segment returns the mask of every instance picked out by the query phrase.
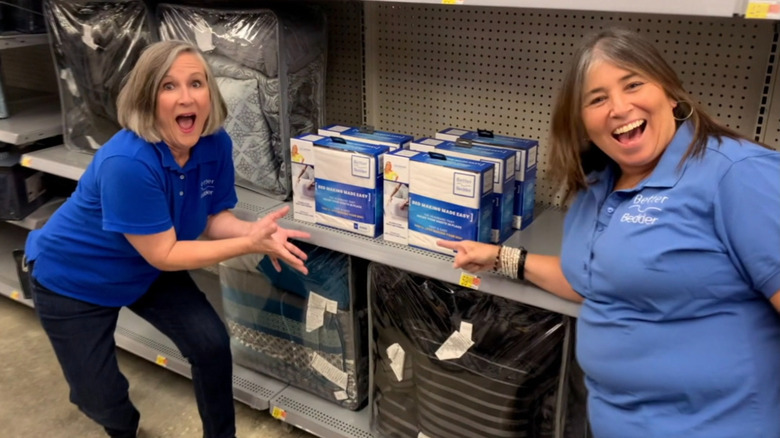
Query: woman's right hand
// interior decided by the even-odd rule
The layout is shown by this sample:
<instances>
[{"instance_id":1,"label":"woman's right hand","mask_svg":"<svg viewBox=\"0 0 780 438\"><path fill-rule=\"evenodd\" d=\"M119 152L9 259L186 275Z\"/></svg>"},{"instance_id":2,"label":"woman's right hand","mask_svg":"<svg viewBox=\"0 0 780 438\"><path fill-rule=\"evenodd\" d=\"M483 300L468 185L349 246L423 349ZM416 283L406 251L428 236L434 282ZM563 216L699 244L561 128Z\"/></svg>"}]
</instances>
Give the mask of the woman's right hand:
<instances>
[{"instance_id":1,"label":"woman's right hand","mask_svg":"<svg viewBox=\"0 0 780 438\"><path fill-rule=\"evenodd\" d=\"M438 240L436 245L456 251L453 267L456 269L463 269L471 273L490 270L493 270L500 248L496 245L467 240L459 241Z\"/></svg>"},{"instance_id":2,"label":"woman's right hand","mask_svg":"<svg viewBox=\"0 0 780 438\"><path fill-rule=\"evenodd\" d=\"M289 212L290 206L285 206L280 209L270 213L252 224L248 236L251 240L254 252L265 254L270 257L273 265L277 271L281 271L280 259L291 267L307 275L308 271L303 262L308 258L305 253L287 239L305 239L310 237L309 233L301 231L288 229L279 226L277 221Z\"/></svg>"}]
</instances>

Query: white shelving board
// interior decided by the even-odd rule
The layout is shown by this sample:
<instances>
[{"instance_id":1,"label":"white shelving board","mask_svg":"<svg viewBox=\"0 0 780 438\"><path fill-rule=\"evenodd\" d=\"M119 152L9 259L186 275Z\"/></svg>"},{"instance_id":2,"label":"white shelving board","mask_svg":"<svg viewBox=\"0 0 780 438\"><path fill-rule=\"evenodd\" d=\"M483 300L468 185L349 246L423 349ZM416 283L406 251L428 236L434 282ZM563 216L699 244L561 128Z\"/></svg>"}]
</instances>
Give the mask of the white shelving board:
<instances>
[{"instance_id":1,"label":"white shelving board","mask_svg":"<svg viewBox=\"0 0 780 438\"><path fill-rule=\"evenodd\" d=\"M63 129L60 104L57 96L47 96L15 102L8 102L10 117L0 120L0 141L12 144L24 144L62 134Z\"/></svg>"},{"instance_id":2,"label":"white shelving board","mask_svg":"<svg viewBox=\"0 0 780 438\"><path fill-rule=\"evenodd\" d=\"M37 45L49 44L49 39L48 34L31 34L16 33L10 34L0 35L0 50Z\"/></svg>"},{"instance_id":3,"label":"white shelving board","mask_svg":"<svg viewBox=\"0 0 780 438\"><path fill-rule=\"evenodd\" d=\"M16 266L11 253L13 249L23 249L27 234L26 231L14 225L0 221L0 294L25 304L32 307L32 301L24 298L21 291L16 270Z\"/></svg>"},{"instance_id":4,"label":"white shelving board","mask_svg":"<svg viewBox=\"0 0 780 438\"><path fill-rule=\"evenodd\" d=\"M580 1L564 0L428 0L380 0L381 2L394 3L440 4L449 5L508 7L517 8L536 8L574 10L616 12L653 13L683 15L729 17L736 15L744 15L747 7L747 2L742 0L658 0L651 2L634 2L619 0L584 0Z\"/></svg>"},{"instance_id":5,"label":"white shelving board","mask_svg":"<svg viewBox=\"0 0 780 438\"><path fill-rule=\"evenodd\" d=\"M78 181L92 159L93 155L68 149L65 145L61 145L23 154L21 158L21 165L55 175Z\"/></svg>"},{"instance_id":6,"label":"white shelving board","mask_svg":"<svg viewBox=\"0 0 780 438\"><path fill-rule=\"evenodd\" d=\"M40 229L48 220L51 216L64 202L66 198L59 198L59 197L50 200L21 220L10 220L6 222L30 230Z\"/></svg>"}]
</instances>

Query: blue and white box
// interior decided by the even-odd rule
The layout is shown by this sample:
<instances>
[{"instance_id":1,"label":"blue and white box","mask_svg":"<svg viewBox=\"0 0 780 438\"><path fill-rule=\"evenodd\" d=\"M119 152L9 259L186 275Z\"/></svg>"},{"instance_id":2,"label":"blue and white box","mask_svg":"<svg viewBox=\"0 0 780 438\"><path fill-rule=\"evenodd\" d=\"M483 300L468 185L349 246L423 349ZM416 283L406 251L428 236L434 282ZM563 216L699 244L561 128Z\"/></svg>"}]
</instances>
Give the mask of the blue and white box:
<instances>
[{"instance_id":1,"label":"blue and white box","mask_svg":"<svg viewBox=\"0 0 780 438\"><path fill-rule=\"evenodd\" d=\"M315 165L314 142L325 139L325 137L311 134L306 134L291 139L291 168L293 199L293 215L294 219L312 223L316 222L315 211Z\"/></svg>"},{"instance_id":2,"label":"blue and white box","mask_svg":"<svg viewBox=\"0 0 780 438\"><path fill-rule=\"evenodd\" d=\"M445 155L494 163L495 170L493 180L493 204L491 242L500 243L509 238L513 232L513 220L515 189L515 164L516 154L511 150L480 145L466 146L460 146L454 142L430 138L421 138L410 143L410 150L426 152L433 150Z\"/></svg>"},{"instance_id":3,"label":"blue and white box","mask_svg":"<svg viewBox=\"0 0 780 438\"><path fill-rule=\"evenodd\" d=\"M507 148L516 151L516 180L513 222L513 229L523 229L532 223L534 216L534 210L537 167L538 141L536 140L497 135L493 135L491 131L471 131L455 128L447 128L436 133L435 138L456 142L460 141L468 144Z\"/></svg>"},{"instance_id":4,"label":"blue and white box","mask_svg":"<svg viewBox=\"0 0 780 438\"><path fill-rule=\"evenodd\" d=\"M420 152L404 149L395 149L384 155L384 194L384 222L383 239L398 244L408 245L409 192L410 170L410 159Z\"/></svg>"},{"instance_id":5,"label":"blue and white box","mask_svg":"<svg viewBox=\"0 0 780 438\"><path fill-rule=\"evenodd\" d=\"M349 141L355 141L363 143L382 145L390 147L391 149L402 148L408 148L408 144L414 139L413 136L409 135L373 130L364 130L360 128L341 125L333 124L318 129L318 134L324 136L342 137Z\"/></svg>"},{"instance_id":6,"label":"blue and white box","mask_svg":"<svg viewBox=\"0 0 780 438\"><path fill-rule=\"evenodd\" d=\"M494 165L491 163L446 156L435 152L418 154L410 159L410 168L409 245L446 254L454 254L451 250L436 245L436 240L474 240L486 243L490 241L491 228L493 180Z\"/></svg>"},{"instance_id":7,"label":"blue and white box","mask_svg":"<svg viewBox=\"0 0 780 438\"><path fill-rule=\"evenodd\" d=\"M383 191L382 178L383 156L390 149L386 146L354 142L328 137L313 143L316 164L316 188L315 195L316 223L331 227L345 230L371 237L375 237L382 233L383 217Z\"/></svg>"}]
</instances>

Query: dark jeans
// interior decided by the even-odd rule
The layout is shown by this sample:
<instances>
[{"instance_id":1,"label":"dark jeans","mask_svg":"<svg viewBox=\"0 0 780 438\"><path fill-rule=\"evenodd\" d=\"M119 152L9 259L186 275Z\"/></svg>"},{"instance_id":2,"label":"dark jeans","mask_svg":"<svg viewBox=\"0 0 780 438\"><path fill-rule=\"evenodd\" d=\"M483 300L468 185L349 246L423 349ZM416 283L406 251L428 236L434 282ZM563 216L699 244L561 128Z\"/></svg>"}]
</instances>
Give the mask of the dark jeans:
<instances>
[{"instance_id":1,"label":"dark jeans","mask_svg":"<svg viewBox=\"0 0 780 438\"><path fill-rule=\"evenodd\" d=\"M129 399L127 381L118 368L114 335L120 308L100 306L63 296L46 288L33 279L32 286L35 309L50 340L70 388L70 400L89 417L104 427L109 436L118 438L135 437L140 415ZM128 308L169 337L191 364L192 379L205 438L233 438L235 434L235 421L232 388L232 361L226 328L213 308L186 271L174 272L163 272L142 297Z\"/></svg>"}]
</instances>

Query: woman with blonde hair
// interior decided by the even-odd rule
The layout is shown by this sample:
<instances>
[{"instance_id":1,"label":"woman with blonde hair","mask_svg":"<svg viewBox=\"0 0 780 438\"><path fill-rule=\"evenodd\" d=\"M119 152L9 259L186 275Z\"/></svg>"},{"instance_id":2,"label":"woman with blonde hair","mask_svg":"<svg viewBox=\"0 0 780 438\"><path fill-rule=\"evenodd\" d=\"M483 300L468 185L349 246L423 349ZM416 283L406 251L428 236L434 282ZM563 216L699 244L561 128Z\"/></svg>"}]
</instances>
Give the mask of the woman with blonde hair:
<instances>
[{"instance_id":1,"label":"woman with blonde hair","mask_svg":"<svg viewBox=\"0 0 780 438\"><path fill-rule=\"evenodd\" d=\"M31 266L33 299L37 313L52 344L70 388L70 400L114 438L137 437L140 416L128 396L128 382L117 367L114 334L120 309L124 306L146 320L172 340L190 364L195 393L205 438L234 438L235 426L232 387L232 360L226 327L186 270L202 268L239 255L254 253L267 254L278 269L280 260L305 273L306 255L287 239L309 237L306 233L284 229L276 223L289 209L280 209L255 222L240 221L230 210L237 204L232 157L232 142L222 127L227 110L207 63L195 47L179 40L150 44L129 74L117 100L119 122L123 128L98 150L71 197L62 205L42 229L29 233L25 253Z\"/></svg>"}]
</instances>

